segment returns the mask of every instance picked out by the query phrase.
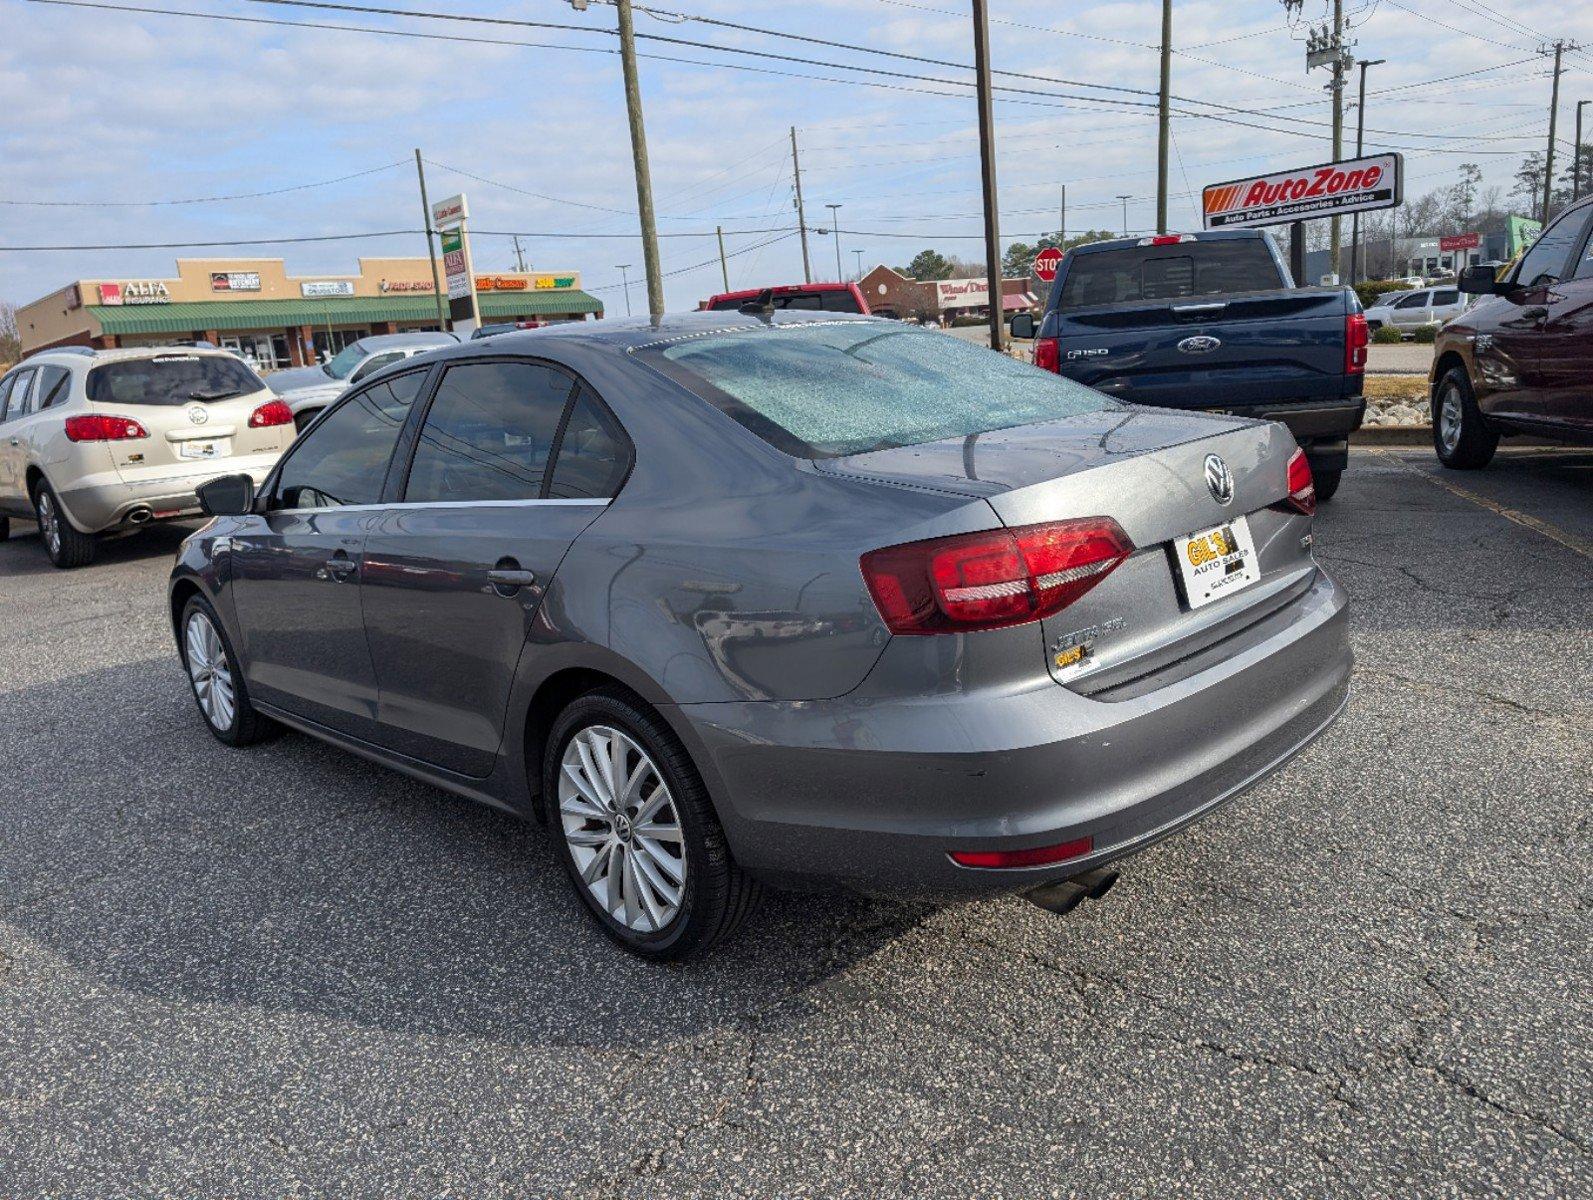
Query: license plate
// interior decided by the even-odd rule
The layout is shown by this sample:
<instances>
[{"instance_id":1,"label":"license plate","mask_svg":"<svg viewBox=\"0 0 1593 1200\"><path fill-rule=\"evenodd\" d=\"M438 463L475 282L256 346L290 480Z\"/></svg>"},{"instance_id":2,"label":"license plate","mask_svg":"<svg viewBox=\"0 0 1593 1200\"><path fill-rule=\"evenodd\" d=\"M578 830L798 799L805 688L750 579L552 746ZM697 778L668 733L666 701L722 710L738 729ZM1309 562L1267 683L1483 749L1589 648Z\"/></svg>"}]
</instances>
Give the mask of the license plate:
<instances>
[{"instance_id":1,"label":"license plate","mask_svg":"<svg viewBox=\"0 0 1593 1200\"><path fill-rule=\"evenodd\" d=\"M1173 545L1181 573L1186 600L1191 609L1198 608L1240 590L1259 579L1260 574L1257 556L1246 517L1238 517L1233 521L1174 540Z\"/></svg>"},{"instance_id":2,"label":"license plate","mask_svg":"<svg viewBox=\"0 0 1593 1200\"><path fill-rule=\"evenodd\" d=\"M228 442L224 439L219 440L186 440L178 443L178 454L182 459L207 459L225 456L228 452Z\"/></svg>"}]
</instances>

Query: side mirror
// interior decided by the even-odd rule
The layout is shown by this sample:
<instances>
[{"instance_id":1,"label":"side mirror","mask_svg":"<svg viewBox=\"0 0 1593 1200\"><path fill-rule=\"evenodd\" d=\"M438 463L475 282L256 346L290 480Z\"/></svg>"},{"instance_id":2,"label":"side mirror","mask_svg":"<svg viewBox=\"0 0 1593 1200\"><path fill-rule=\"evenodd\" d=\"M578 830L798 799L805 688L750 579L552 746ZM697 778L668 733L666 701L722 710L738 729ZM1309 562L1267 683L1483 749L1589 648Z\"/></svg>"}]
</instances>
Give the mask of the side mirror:
<instances>
[{"instance_id":1,"label":"side mirror","mask_svg":"<svg viewBox=\"0 0 1593 1200\"><path fill-rule=\"evenodd\" d=\"M1502 294L1509 290L1509 285L1495 278L1495 268L1483 265L1475 265L1464 267L1458 278L1458 287L1461 292L1474 295L1485 295Z\"/></svg>"},{"instance_id":2,"label":"side mirror","mask_svg":"<svg viewBox=\"0 0 1593 1200\"><path fill-rule=\"evenodd\" d=\"M255 485L251 476L244 474L234 474L214 478L200 485L196 490L201 509L208 516L242 516L253 511L255 499Z\"/></svg>"},{"instance_id":3,"label":"side mirror","mask_svg":"<svg viewBox=\"0 0 1593 1200\"><path fill-rule=\"evenodd\" d=\"M1019 312L1010 317L1009 330L1012 337L1016 339L1031 340L1035 337L1036 329L1033 313Z\"/></svg>"}]
</instances>

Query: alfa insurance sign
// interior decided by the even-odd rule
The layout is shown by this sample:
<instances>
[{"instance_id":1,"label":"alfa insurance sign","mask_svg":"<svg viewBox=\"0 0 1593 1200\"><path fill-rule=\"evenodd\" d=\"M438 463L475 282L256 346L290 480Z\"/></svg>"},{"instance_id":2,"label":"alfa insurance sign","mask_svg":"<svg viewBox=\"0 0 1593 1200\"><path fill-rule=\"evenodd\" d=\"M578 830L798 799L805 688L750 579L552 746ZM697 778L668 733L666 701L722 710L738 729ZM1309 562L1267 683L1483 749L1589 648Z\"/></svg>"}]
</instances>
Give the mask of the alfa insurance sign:
<instances>
[{"instance_id":1,"label":"alfa insurance sign","mask_svg":"<svg viewBox=\"0 0 1593 1200\"><path fill-rule=\"evenodd\" d=\"M1259 227L1398 206L1402 197L1402 155L1387 153L1210 185L1203 192L1204 228L1209 229Z\"/></svg>"}]
</instances>

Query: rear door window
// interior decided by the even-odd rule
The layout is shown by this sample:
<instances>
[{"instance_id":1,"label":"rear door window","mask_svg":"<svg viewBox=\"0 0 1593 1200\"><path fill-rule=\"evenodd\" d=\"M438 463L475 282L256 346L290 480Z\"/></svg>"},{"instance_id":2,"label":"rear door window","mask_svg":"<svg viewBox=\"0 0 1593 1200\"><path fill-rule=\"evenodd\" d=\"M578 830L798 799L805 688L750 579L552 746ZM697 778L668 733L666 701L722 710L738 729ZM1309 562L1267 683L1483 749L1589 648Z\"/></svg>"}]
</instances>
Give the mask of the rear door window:
<instances>
[{"instance_id":1,"label":"rear door window","mask_svg":"<svg viewBox=\"0 0 1593 1200\"><path fill-rule=\"evenodd\" d=\"M1406 309L1421 308L1427 306L1430 293L1424 291L1414 293L1401 300L1394 306L1399 309Z\"/></svg>"},{"instance_id":2,"label":"rear door window","mask_svg":"<svg viewBox=\"0 0 1593 1200\"><path fill-rule=\"evenodd\" d=\"M1446 306L1453 305L1459 302L1459 294L1458 289L1447 289L1434 292L1433 302L1434 306Z\"/></svg>"},{"instance_id":3,"label":"rear door window","mask_svg":"<svg viewBox=\"0 0 1593 1200\"><path fill-rule=\"evenodd\" d=\"M445 371L419 433L404 495L405 503L456 503L527 500L542 497L546 475L564 413L575 386L571 377L553 367L528 361L495 361L451 366Z\"/></svg>"},{"instance_id":4,"label":"rear door window","mask_svg":"<svg viewBox=\"0 0 1593 1200\"><path fill-rule=\"evenodd\" d=\"M278 474L273 509L301 509L375 504L380 501L392 454L413 402L423 386L427 372L422 369L401 374L361 390L340 403L294 443Z\"/></svg>"},{"instance_id":5,"label":"rear door window","mask_svg":"<svg viewBox=\"0 0 1593 1200\"><path fill-rule=\"evenodd\" d=\"M34 391L34 396L29 408L29 412L37 412L63 402L66 398L71 378L70 370L57 366L45 366L40 368L38 382Z\"/></svg>"},{"instance_id":6,"label":"rear door window","mask_svg":"<svg viewBox=\"0 0 1593 1200\"><path fill-rule=\"evenodd\" d=\"M13 375L10 382L10 389L6 397L3 409L0 413L0 420L10 420L18 418L25 413L30 398L36 371L30 368Z\"/></svg>"},{"instance_id":7,"label":"rear door window","mask_svg":"<svg viewBox=\"0 0 1593 1200\"><path fill-rule=\"evenodd\" d=\"M177 352L144 358L129 359L97 366L88 372L86 388L89 401L100 404L166 406L180 406L196 402L209 402L255 393L267 387L258 375L240 360L226 354L194 354Z\"/></svg>"},{"instance_id":8,"label":"rear door window","mask_svg":"<svg viewBox=\"0 0 1593 1200\"><path fill-rule=\"evenodd\" d=\"M1076 308L1207 295L1240 293L1277 289L1283 286L1281 271L1264 238L1188 242L1163 246L1137 246L1076 255L1064 281L1059 303L1064 308Z\"/></svg>"}]
</instances>

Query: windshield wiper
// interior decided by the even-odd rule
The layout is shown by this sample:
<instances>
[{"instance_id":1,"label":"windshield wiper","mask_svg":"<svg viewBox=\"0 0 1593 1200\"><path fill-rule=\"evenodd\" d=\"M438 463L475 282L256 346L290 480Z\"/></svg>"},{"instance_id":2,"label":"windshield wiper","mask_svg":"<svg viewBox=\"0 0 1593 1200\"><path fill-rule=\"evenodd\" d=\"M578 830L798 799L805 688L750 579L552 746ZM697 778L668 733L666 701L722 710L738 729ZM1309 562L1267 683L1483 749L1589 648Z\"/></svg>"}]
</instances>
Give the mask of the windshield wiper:
<instances>
[{"instance_id":1,"label":"windshield wiper","mask_svg":"<svg viewBox=\"0 0 1593 1200\"><path fill-rule=\"evenodd\" d=\"M208 402L241 395L243 391L235 388L212 391L196 390L189 392L190 399Z\"/></svg>"}]
</instances>

